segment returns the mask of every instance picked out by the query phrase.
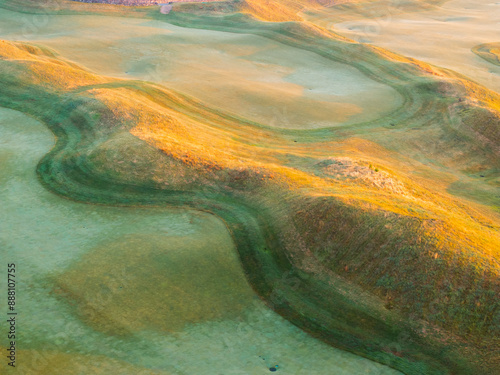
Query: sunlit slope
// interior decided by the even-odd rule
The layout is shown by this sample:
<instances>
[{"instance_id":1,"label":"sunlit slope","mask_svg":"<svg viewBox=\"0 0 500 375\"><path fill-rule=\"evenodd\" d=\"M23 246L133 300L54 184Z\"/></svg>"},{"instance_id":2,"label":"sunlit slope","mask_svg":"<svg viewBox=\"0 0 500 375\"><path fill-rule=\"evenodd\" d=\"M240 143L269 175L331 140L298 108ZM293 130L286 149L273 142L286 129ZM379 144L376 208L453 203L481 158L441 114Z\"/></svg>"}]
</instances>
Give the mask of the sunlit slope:
<instances>
[{"instance_id":1,"label":"sunlit slope","mask_svg":"<svg viewBox=\"0 0 500 375\"><path fill-rule=\"evenodd\" d=\"M447 0L418 0L406 1L401 3L388 0L342 0L338 1L328 0L239 0L235 1L227 1L214 4L193 5L191 4L181 4L176 10L188 9L197 12L201 9L218 13L223 12L241 12L261 21L272 22L302 21L306 19L316 21L321 24L326 20L325 16L330 13L328 9L334 7L339 12L334 14L343 18L348 18L354 15L386 16L388 12L410 12L430 9L446 1ZM328 22L332 22L331 18Z\"/></svg>"},{"instance_id":2,"label":"sunlit slope","mask_svg":"<svg viewBox=\"0 0 500 375\"><path fill-rule=\"evenodd\" d=\"M348 64L358 69L374 80L389 85L406 98L406 103L400 110L378 121L349 126L349 131L356 128L355 132L388 148L402 153L425 164L450 167L452 174L445 178L451 192L498 207L498 147L494 145L498 137L498 116L491 111L498 110L498 94L472 83L466 78L454 72L399 55L377 47L355 43L314 25L302 23L255 23L230 16L224 18L196 16L186 13L177 13L168 20L173 24L241 33L253 33L265 36L281 43L317 53L334 61ZM338 129L334 131L317 131L315 135L331 136L332 132L337 135L341 134ZM434 176L433 183L443 185L437 182L441 177ZM436 92L443 100L436 101ZM387 130L392 129L389 136Z\"/></svg>"},{"instance_id":3,"label":"sunlit slope","mask_svg":"<svg viewBox=\"0 0 500 375\"><path fill-rule=\"evenodd\" d=\"M426 365L431 373L451 373L454 369L473 374L476 338L492 346L498 334L497 295L499 291L498 250L500 246L497 215L492 211L448 195L439 182L434 186L410 174L416 165L421 174L443 177L457 169L454 161L442 156L439 161L446 165L445 172L411 158L420 151L417 142L424 134L402 139L403 128L419 125L427 137L449 136L439 140L452 154L461 150L462 161L496 170L498 99L494 94L454 74L377 49L359 52L368 54L388 81L403 81L413 77L409 88L398 86L408 99L398 118L383 120L379 123L351 128L348 135L326 130L305 132L277 131L225 115L191 99L161 87L138 82L113 80L97 76L67 62L58 60L52 52L16 43L1 43L1 105L25 111L47 123L59 137L58 147L39 165L40 178L56 192L80 200L105 203L187 205L214 212L225 220L235 239L249 280L259 294L284 316L327 341L413 374ZM468 358L462 364L456 351L449 363L438 356L441 334L453 348L465 339L470 344ZM380 134L404 143L408 157L376 144L371 138L382 143ZM448 120L449 94L461 94L454 104L457 127ZM401 352L390 348L401 332L411 332L411 339L400 343ZM298 287L279 276L289 271L298 282ZM485 347L482 354L493 367L494 358ZM358 288L368 293L360 302L357 298ZM480 114L494 120L480 124ZM483 144L483 155L471 151ZM381 69L387 63L399 69ZM66 77L64 84L52 77Z\"/></svg>"},{"instance_id":4,"label":"sunlit slope","mask_svg":"<svg viewBox=\"0 0 500 375\"><path fill-rule=\"evenodd\" d=\"M316 1L312 0L277 0L273 1L251 0L244 0L239 4L239 8L242 12L264 21L278 22L289 21L294 21L301 20L302 18L299 13L305 10L310 9L319 8L320 4Z\"/></svg>"},{"instance_id":5,"label":"sunlit slope","mask_svg":"<svg viewBox=\"0 0 500 375\"><path fill-rule=\"evenodd\" d=\"M474 53L489 62L496 65L500 65L500 43L488 43L486 44L482 44L475 47L472 50Z\"/></svg>"},{"instance_id":6,"label":"sunlit slope","mask_svg":"<svg viewBox=\"0 0 500 375\"><path fill-rule=\"evenodd\" d=\"M191 12L203 14L210 13L216 14L227 13L241 13L261 21L272 22L303 21L304 19L317 21L320 26L324 24L323 16L330 14L327 9L334 7L340 12L334 14L343 19L348 19L353 16L360 15L368 15L372 17L386 16L388 12L407 12L425 10L446 2L446 0L413 0L400 3L389 0L342 0L338 1L328 0L232 0L218 1L210 0L199 2L190 2L184 3L180 0L173 0L174 12L187 10ZM102 3L90 3L68 0L60 0L56 1L50 0L1 0L0 4L5 8L18 11L23 9L29 12L38 11L44 12L53 10L65 12L69 10L77 12L101 12L107 14L125 14L129 16L140 13L158 12L158 7L144 7L142 3L137 7L115 7L113 1L102 0Z\"/></svg>"}]
</instances>

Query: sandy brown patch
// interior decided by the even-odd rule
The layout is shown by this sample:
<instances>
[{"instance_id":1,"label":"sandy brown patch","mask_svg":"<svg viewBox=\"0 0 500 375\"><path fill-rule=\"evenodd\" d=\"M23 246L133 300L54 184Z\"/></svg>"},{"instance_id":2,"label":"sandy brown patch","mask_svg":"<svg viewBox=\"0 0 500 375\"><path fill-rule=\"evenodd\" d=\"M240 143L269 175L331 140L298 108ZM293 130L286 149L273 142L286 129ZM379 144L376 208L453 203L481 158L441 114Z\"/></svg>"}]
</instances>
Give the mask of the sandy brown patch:
<instances>
[{"instance_id":1,"label":"sandy brown patch","mask_svg":"<svg viewBox=\"0 0 500 375\"><path fill-rule=\"evenodd\" d=\"M70 354L55 351L43 350L35 350L21 350L17 351L18 360L15 369L12 373L23 375L79 375L83 374L102 375L128 375L132 374L139 375L168 375L172 373L161 370L157 370L142 368L120 360L98 355L87 355L75 353ZM1 361L0 368L1 371L7 371L5 361ZM3 358L6 356L6 350L0 347L0 353Z\"/></svg>"},{"instance_id":2,"label":"sandy brown patch","mask_svg":"<svg viewBox=\"0 0 500 375\"><path fill-rule=\"evenodd\" d=\"M237 316L248 304L252 295L252 291L246 282L237 260L231 254L229 249L208 235L190 237L173 237L158 235L143 236L135 235L102 245L96 248L73 267L58 278L58 292L67 297L76 307L78 313L83 320L97 330L113 334L122 334L145 329L152 329L170 332L182 329L185 324Z\"/></svg>"}]
</instances>

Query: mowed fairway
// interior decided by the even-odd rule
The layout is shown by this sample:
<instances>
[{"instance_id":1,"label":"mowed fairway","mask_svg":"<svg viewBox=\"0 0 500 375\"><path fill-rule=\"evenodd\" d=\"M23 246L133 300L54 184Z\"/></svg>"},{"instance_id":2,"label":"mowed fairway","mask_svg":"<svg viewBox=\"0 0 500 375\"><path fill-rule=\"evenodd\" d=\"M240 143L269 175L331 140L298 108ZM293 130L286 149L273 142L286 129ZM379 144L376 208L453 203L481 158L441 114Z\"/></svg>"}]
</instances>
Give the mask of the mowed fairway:
<instances>
[{"instance_id":1,"label":"mowed fairway","mask_svg":"<svg viewBox=\"0 0 500 375\"><path fill-rule=\"evenodd\" d=\"M76 62L100 74L162 83L201 100L210 105L271 127L298 129L329 127L374 120L384 116L401 106L402 99L395 89L370 79L354 68L329 60L311 52L293 48L259 36L178 27L162 22L142 19L95 16L47 16L45 21L33 29L24 27L27 16L20 13L3 10L0 16L0 38L5 39L30 41L51 47L63 57Z\"/></svg>"}]
</instances>

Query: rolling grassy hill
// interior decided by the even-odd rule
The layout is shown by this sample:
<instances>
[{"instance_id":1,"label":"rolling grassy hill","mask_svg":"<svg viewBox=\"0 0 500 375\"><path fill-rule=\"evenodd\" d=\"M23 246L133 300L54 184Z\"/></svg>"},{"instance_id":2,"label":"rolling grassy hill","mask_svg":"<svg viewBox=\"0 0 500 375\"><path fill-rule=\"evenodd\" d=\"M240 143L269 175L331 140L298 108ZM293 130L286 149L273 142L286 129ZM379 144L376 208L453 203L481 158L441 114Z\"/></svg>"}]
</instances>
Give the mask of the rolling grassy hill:
<instances>
[{"instance_id":1,"label":"rolling grassy hill","mask_svg":"<svg viewBox=\"0 0 500 375\"><path fill-rule=\"evenodd\" d=\"M486 44L482 44L475 47L472 50L474 53L489 62L496 65L500 65L500 43L488 43Z\"/></svg>"},{"instance_id":2,"label":"rolling grassy hill","mask_svg":"<svg viewBox=\"0 0 500 375\"><path fill-rule=\"evenodd\" d=\"M500 133L500 96L455 73L372 46L355 43L311 24L295 22L263 23L238 13L208 15L174 12L167 21L182 26L255 34L356 67L370 78L395 88L405 100L401 107L380 120L340 127L309 130L276 129L230 115L165 87L150 83L102 77L63 59L43 47L11 42L0 43L0 105L27 113L48 125L58 138L57 146L38 164L39 179L53 192L71 199L98 204L133 205L166 205L190 207L213 213L226 223L238 250L245 272L253 288L273 309L303 329L329 343L386 364L408 374L494 374L498 364L500 321L498 296L500 291L498 188ZM450 186L458 180L475 184L491 193L450 192ZM160 19L158 12L139 10L141 15Z\"/></svg>"}]
</instances>

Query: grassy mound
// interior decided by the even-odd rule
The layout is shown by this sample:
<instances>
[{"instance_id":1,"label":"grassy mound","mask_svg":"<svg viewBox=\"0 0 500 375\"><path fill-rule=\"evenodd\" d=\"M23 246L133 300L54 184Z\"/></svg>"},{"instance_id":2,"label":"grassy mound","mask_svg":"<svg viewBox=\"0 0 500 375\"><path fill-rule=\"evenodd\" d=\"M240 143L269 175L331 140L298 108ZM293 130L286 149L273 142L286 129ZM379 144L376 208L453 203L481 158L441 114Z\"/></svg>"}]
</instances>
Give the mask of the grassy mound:
<instances>
[{"instance_id":1,"label":"grassy mound","mask_svg":"<svg viewBox=\"0 0 500 375\"><path fill-rule=\"evenodd\" d=\"M476 46L472 48L472 52L487 61L491 63L496 65L500 65L500 43L487 43Z\"/></svg>"},{"instance_id":2,"label":"grassy mound","mask_svg":"<svg viewBox=\"0 0 500 375\"><path fill-rule=\"evenodd\" d=\"M475 171L488 171L489 179L482 184L495 184L498 180L498 125L500 98L495 94L454 73L374 47L355 44L315 26L301 23L258 23L242 15L200 17L186 13L174 13L169 21L181 25L261 35L289 45L318 53L334 61L350 63L370 77L397 89L405 99L404 105L384 119L342 128L304 131L273 129L228 115L169 89L144 82L118 80L97 76L41 48L8 42L0 43L0 105L26 112L47 124L58 137L57 145L38 165L40 180L54 192L72 199L99 204L136 205L169 205L195 208L213 213L225 222L235 242L249 282L270 307L300 327L327 342L411 374L493 374L499 363L495 355L500 331L498 295L500 287L498 214L488 206L475 204L446 193L446 183L428 183L445 176L448 180ZM420 160L424 146L427 160Z\"/></svg>"}]
</instances>

